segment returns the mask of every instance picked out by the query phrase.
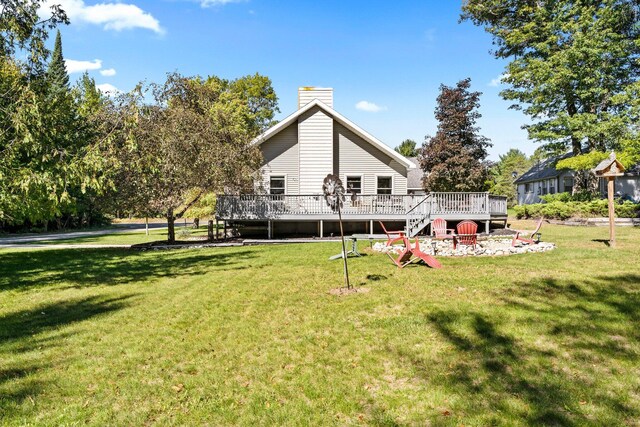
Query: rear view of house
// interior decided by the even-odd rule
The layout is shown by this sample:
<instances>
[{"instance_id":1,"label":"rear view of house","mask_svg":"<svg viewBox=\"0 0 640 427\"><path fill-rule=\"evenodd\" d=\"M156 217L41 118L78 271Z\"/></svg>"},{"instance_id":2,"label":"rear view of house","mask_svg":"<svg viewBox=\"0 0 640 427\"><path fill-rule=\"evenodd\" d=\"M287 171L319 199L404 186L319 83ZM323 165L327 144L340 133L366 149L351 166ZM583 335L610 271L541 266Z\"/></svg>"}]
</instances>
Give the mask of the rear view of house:
<instances>
[{"instance_id":1,"label":"rear view of house","mask_svg":"<svg viewBox=\"0 0 640 427\"><path fill-rule=\"evenodd\" d=\"M322 195L322 181L329 174L338 175L347 189L358 196L355 201L348 200L342 213L349 232L374 232L376 221L395 222L404 227L411 224L416 233L429 224L426 199L430 195L416 194L416 189L408 190L408 178L417 165L398 153L333 109L333 88L301 87L298 92L298 110L268 130L254 141L260 148L263 158L260 182L256 182L256 194L236 196L218 196L217 216L228 222L241 225L266 226L269 236L285 234L303 234L326 235L337 232L337 217L326 205ZM469 208L474 207L487 214L481 219L489 219L489 196L485 193L466 193Z\"/></svg>"}]
</instances>

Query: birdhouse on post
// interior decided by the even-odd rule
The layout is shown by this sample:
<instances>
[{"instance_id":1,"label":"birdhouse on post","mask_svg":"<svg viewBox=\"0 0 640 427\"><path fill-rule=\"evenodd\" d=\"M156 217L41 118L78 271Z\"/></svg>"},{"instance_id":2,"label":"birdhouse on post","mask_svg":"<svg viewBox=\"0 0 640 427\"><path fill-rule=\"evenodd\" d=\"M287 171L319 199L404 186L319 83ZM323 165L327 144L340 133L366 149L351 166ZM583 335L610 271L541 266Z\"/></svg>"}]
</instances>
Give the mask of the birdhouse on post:
<instances>
[{"instance_id":1,"label":"birdhouse on post","mask_svg":"<svg viewBox=\"0 0 640 427\"><path fill-rule=\"evenodd\" d=\"M598 177L607 178L608 211L609 215L610 237L610 246L615 247L615 212L614 205L615 177L624 175L625 167L617 160L614 152L613 151L609 157L598 164L594 170L595 173Z\"/></svg>"}]
</instances>

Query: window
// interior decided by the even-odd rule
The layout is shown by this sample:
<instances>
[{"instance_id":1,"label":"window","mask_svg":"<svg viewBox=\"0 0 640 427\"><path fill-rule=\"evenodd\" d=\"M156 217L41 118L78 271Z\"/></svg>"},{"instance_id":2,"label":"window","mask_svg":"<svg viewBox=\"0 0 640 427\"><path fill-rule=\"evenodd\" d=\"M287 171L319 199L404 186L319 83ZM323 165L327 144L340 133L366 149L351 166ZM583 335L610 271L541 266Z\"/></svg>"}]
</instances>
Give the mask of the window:
<instances>
[{"instance_id":1,"label":"window","mask_svg":"<svg viewBox=\"0 0 640 427\"><path fill-rule=\"evenodd\" d=\"M360 176L347 176L346 179L346 189L348 193L352 193L361 194L362 192L362 177Z\"/></svg>"},{"instance_id":2,"label":"window","mask_svg":"<svg viewBox=\"0 0 640 427\"><path fill-rule=\"evenodd\" d=\"M569 177L565 177L563 180L563 187L564 185L563 192L565 192L572 193L574 182L573 183L573 178Z\"/></svg>"},{"instance_id":3,"label":"window","mask_svg":"<svg viewBox=\"0 0 640 427\"><path fill-rule=\"evenodd\" d=\"M532 192L531 188L531 184L530 183L526 183L525 186L525 193L530 193Z\"/></svg>"},{"instance_id":4,"label":"window","mask_svg":"<svg viewBox=\"0 0 640 427\"><path fill-rule=\"evenodd\" d=\"M284 195L286 190L285 181L285 177L283 176L271 176L270 179L270 194L273 195Z\"/></svg>"},{"instance_id":5,"label":"window","mask_svg":"<svg viewBox=\"0 0 640 427\"><path fill-rule=\"evenodd\" d=\"M377 177L377 194L392 194L392 177L384 177L381 176Z\"/></svg>"},{"instance_id":6,"label":"window","mask_svg":"<svg viewBox=\"0 0 640 427\"><path fill-rule=\"evenodd\" d=\"M542 195L546 195L547 193L547 181L543 181L541 184L541 191Z\"/></svg>"}]
</instances>

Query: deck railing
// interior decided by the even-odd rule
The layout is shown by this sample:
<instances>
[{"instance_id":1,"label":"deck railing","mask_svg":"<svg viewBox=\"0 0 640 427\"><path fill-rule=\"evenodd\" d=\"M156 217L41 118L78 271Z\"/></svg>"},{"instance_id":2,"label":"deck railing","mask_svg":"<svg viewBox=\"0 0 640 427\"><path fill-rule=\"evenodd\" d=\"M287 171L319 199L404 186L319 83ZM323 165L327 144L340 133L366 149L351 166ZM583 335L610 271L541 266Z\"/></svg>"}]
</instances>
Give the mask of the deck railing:
<instances>
[{"instance_id":1,"label":"deck railing","mask_svg":"<svg viewBox=\"0 0 640 427\"><path fill-rule=\"evenodd\" d=\"M420 205L420 214L429 214L433 216L452 214L462 215L487 214L506 214L506 198L499 196L490 196L486 193L454 193L434 192L427 195L359 195L353 203L347 195L342 213L351 216L404 216L411 212L417 214L413 207ZM321 216L334 214L327 205L322 195L234 195L233 196L223 195L218 196L217 201L216 212L218 217L230 220L263 220L310 215Z\"/></svg>"},{"instance_id":2,"label":"deck railing","mask_svg":"<svg viewBox=\"0 0 640 427\"><path fill-rule=\"evenodd\" d=\"M499 196L489 195L489 213L495 215L507 215L507 197L503 196Z\"/></svg>"},{"instance_id":3,"label":"deck railing","mask_svg":"<svg viewBox=\"0 0 640 427\"><path fill-rule=\"evenodd\" d=\"M242 195L234 196L220 195L217 199L216 213L218 217L228 219L276 219L283 216L326 215L334 214L326 203L322 195ZM351 201L350 197L346 197L342 213L346 215L404 215L413 206L424 198L424 196L402 195L359 195L355 201Z\"/></svg>"}]
</instances>

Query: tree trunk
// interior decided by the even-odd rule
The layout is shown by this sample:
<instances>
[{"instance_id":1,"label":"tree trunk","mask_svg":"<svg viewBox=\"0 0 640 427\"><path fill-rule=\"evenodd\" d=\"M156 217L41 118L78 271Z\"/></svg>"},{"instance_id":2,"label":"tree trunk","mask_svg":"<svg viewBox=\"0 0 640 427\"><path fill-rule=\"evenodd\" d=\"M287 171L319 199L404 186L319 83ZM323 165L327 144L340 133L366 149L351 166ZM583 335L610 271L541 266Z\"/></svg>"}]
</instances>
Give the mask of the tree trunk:
<instances>
[{"instance_id":1,"label":"tree trunk","mask_svg":"<svg viewBox=\"0 0 640 427\"><path fill-rule=\"evenodd\" d=\"M168 243L175 243L175 217L173 213L173 209L169 209L167 212L168 234Z\"/></svg>"},{"instance_id":2,"label":"tree trunk","mask_svg":"<svg viewBox=\"0 0 640 427\"><path fill-rule=\"evenodd\" d=\"M592 171L588 170L583 170L579 171L575 171L574 176L574 185L573 194L582 192L586 192L594 195L599 193L599 179Z\"/></svg>"}]
</instances>

